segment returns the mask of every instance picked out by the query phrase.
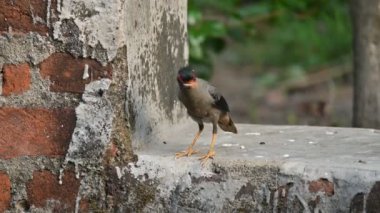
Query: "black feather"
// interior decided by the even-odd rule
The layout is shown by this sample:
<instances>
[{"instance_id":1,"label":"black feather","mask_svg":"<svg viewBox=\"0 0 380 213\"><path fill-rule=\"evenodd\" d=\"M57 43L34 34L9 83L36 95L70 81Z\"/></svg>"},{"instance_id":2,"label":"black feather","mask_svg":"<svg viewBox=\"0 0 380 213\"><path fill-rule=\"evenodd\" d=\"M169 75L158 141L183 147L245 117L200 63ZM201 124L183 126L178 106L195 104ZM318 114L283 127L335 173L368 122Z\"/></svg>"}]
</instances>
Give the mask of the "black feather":
<instances>
[{"instance_id":1,"label":"black feather","mask_svg":"<svg viewBox=\"0 0 380 213\"><path fill-rule=\"evenodd\" d=\"M209 91L210 94L214 100L214 107L220 110L226 112L230 112L229 107L224 97L219 93L214 89L216 88L210 88Z\"/></svg>"},{"instance_id":2,"label":"black feather","mask_svg":"<svg viewBox=\"0 0 380 213\"><path fill-rule=\"evenodd\" d=\"M189 80L195 79L196 76L194 71L192 67L188 66L181 68L178 72L178 74L183 81L186 82L191 81Z\"/></svg>"}]
</instances>

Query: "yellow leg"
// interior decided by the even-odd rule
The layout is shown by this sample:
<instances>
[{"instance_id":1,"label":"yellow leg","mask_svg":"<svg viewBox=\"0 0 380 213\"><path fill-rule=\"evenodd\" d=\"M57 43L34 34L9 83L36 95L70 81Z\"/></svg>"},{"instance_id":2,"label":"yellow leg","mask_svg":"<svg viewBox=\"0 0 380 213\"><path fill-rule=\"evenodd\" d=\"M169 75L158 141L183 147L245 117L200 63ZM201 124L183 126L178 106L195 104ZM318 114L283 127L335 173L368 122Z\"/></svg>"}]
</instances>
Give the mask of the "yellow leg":
<instances>
[{"instance_id":1,"label":"yellow leg","mask_svg":"<svg viewBox=\"0 0 380 213\"><path fill-rule=\"evenodd\" d=\"M193 140L191 144L185 151L177 152L176 154L176 158L178 158L186 156L188 157L192 155L193 154L195 154L199 152L194 150L193 151L193 147L200 136L202 131L203 130L199 130Z\"/></svg>"},{"instance_id":2,"label":"yellow leg","mask_svg":"<svg viewBox=\"0 0 380 213\"><path fill-rule=\"evenodd\" d=\"M198 159L201 160L201 165L202 163L203 167L209 158L213 159L215 155L214 147L215 145L216 139L216 135L218 134L214 133L213 133L212 137L212 141L210 145L210 149L209 149L208 153L200 158Z\"/></svg>"}]
</instances>

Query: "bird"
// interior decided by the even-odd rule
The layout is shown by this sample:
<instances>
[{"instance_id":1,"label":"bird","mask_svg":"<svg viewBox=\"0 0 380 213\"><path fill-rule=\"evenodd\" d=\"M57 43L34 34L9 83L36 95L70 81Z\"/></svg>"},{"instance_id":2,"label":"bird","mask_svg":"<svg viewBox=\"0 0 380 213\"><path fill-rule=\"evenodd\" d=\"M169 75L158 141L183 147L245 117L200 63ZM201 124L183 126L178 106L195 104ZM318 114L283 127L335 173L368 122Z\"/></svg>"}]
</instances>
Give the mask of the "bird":
<instances>
[{"instance_id":1,"label":"bird","mask_svg":"<svg viewBox=\"0 0 380 213\"><path fill-rule=\"evenodd\" d=\"M203 166L210 158L213 159L216 153L214 148L216 141L218 126L225 131L237 134L237 129L231 117L229 107L224 97L219 93L215 87L211 85L206 81L197 77L194 69L190 66L186 66L179 69L177 76L177 81L179 86L178 95L179 100L185 107L189 116L198 124L199 129L190 145L186 150L176 153L176 158L184 157L188 157L199 152L193 149L193 147L199 138L204 128L204 123L207 122L212 124L212 139L208 153L199 158Z\"/></svg>"}]
</instances>

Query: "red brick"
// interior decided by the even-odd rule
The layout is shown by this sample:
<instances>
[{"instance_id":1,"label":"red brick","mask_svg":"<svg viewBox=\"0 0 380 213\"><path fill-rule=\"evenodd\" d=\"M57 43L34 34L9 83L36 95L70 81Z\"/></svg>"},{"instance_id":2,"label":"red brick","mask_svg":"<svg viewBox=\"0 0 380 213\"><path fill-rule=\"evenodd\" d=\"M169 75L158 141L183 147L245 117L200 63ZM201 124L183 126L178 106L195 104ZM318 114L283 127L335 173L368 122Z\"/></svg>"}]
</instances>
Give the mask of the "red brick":
<instances>
[{"instance_id":1,"label":"red brick","mask_svg":"<svg viewBox=\"0 0 380 213\"><path fill-rule=\"evenodd\" d=\"M115 160L116 156L117 157L119 150L117 146L116 147L115 143L111 142L111 143L107 149L106 150L104 155L103 162L105 164L112 164Z\"/></svg>"},{"instance_id":2,"label":"red brick","mask_svg":"<svg viewBox=\"0 0 380 213\"><path fill-rule=\"evenodd\" d=\"M54 109L32 108L0 108L0 159L8 159L23 156L51 156L49 157L63 156L67 151L73 130L75 126L76 118L74 109Z\"/></svg>"},{"instance_id":3,"label":"red brick","mask_svg":"<svg viewBox=\"0 0 380 213\"><path fill-rule=\"evenodd\" d=\"M50 90L54 92L64 92L81 93L84 91L85 85L92 81L97 80L101 78L112 78L112 69L110 65L104 67L100 63L95 60L89 59L77 59L69 54L61 53L55 53L48 58L40 64L40 69L41 75L45 78L49 78L51 82ZM88 66L89 78L83 80L83 75L86 63Z\"/></svg>"},{"instance_id":4,"label":"red brick","mask_svg":"<svg viewBox=\"0 0 380 213\"><path fill-rule=\"evenodd\" d=\"M88 200L84 198L83 197L80 201L79 206L80 211L78 212L91 212L89 211L90 209L90 204Z\"/></svg>"},{"instance_id":5,"label":"red brick","mask_svg":"<svg viewBox=\"0 0 380 213\"><path fill-rule=\"evenodd\" d=\"M324 178L320 178L320 179L312 181L309 184L309 191L313 193L322 192L326 193L325 194L325 195L330 196L334 195L334 184L326 179Z\"/></svg>"},{"instance_id":6,"label":"red brick","mask_svg":"<svg viewBox=\"0 0 380 213\"><path fill-rule=\"evenodd\" d=\"M73 212L75 209L76 198L77 196L80 184L80 180L75 178L75 174L71 171L67 171L64 173L62 185L60 185L58 180L58 176L53 174L50 171L44 170L42 171L35 171L33 174L33 179L26 184L27 190L28 199L31 205L33 205L39 208L42 208L46 206L48 200L53 200L58 201L56 206L53 208L62 212Z\"/></svg>"},{"instance_id":7,"label":"red brick","mask_svg":"<svg viewBox=\"0 0 380 213\"><path fill-rule=\"evenodd\" d=\"M7 32L10 26L14 32L19 33L37 32L41 34L46 34L49 30L47 23L47 6L48 1L36 0L0 0L0 32ZM57 15L57 0L52 0L50 10L50 23L56 19Z\"/></svg>"},{"instance_id":8,"label":"red brick","mask_svg":"<svg viewBox=\"0 0 380 213\"><path fill-rule=\"evenodd\" d=\"M107 150L107 154L112 157L116 157L116 156L118 152L118 147L113 143L112 142L110 146Z\"/></svg>"},{"instance_id":9,"label":"red brick","mask_svg":"<svg viewBox=\"0 0 380 213\"><path fill-rule=\"evenodd\" d=\"M3 70L3 82L2 95L7 96L11 95L12 94L20 94L26 91L30 88L30 80L31 82L30 70L29 65L26 63L23 64L15 65L10 64L4 65Z\"/></svg>"},{"instance_id":10,"label":"red brick","mask_svg":"<svg viewBox=\"0 0 380 213\"><path fill-rule=\"evenodd\" d=\"M4 212L6 210L10 207L11 195L11 183L9 178L7 174L3 172L0 172L0 212Z\"/></svg>"}]
</instances>

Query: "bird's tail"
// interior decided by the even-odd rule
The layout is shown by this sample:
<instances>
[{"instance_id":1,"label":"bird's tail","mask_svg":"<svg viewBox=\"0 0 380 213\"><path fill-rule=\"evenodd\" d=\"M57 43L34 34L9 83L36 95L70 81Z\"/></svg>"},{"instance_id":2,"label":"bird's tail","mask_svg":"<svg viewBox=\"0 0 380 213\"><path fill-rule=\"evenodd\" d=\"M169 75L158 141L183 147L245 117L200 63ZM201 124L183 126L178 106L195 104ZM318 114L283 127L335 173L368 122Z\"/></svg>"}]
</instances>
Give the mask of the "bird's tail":
<instances>
[{"instance_id":1,"label":"bird's tail","mask_svg":"<svg viewBox=\"0 0 380 213\"><path fill-rule=\"evenodd\" d=\"M233 121L232 120L231 115L230 117L229 113L224 114L226 115L221 116L221 117L218 122L219 125L222 130L230 132L237 134L237 129Z\"/></svg>"}]
</instances>

